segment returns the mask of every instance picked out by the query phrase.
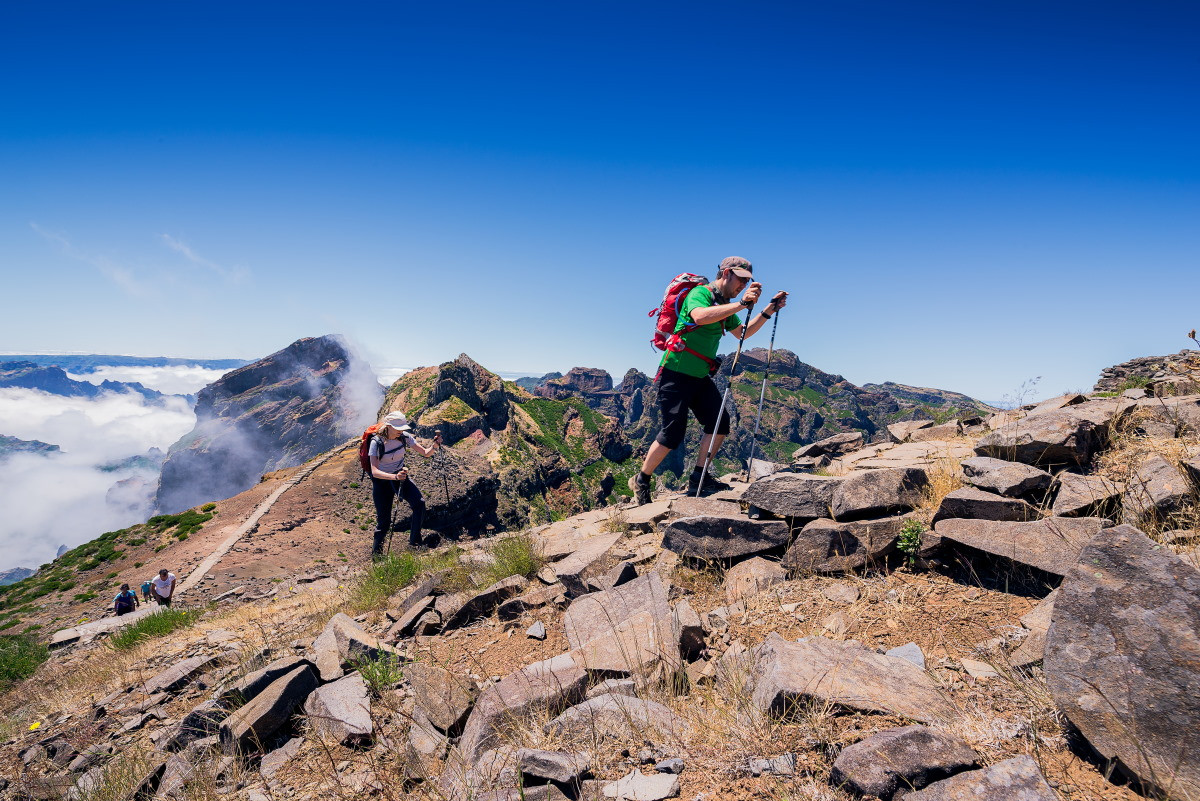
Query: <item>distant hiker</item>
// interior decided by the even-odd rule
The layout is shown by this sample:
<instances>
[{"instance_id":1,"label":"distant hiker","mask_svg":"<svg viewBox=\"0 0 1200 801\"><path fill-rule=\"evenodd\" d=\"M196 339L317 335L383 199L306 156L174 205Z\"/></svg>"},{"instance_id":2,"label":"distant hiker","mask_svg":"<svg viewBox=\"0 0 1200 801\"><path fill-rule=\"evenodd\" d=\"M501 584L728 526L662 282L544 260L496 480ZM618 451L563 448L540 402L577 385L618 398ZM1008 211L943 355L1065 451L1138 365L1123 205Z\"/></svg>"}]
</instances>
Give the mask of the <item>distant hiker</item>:
<instances>
[{"instance_id":1,"label":"distant hiker","mask_svg":"<svg viewBox=\"0 0 1200 801\"><path fill-rule=\"evenodd\" d=\"M682 345L680 350L668 349L663 355L657 381L662 427L649 449L639 473L628 480L638 505L649 503L653 473L666 456L684 441L689 409L702 424L704 435L701 441L697 461L688 483L688 494L709 494L729 487L705 472L704 457L708 454L719 415L720 426L710 451L714 455L729 431L728 415L719 414L722 396L712 379L721 365L716 353L726 331L741 338L743 325L735 313L756 304L761 293L761 284L752 280L752 264L744 258L730 256L720 263L716 279L710 283L696 286L687 293L680 308L675 331ZM778 292L748 325L746 336L754 335L786 302L787 292ZM733 299L743 291L741 300Z\"/></svg>"},{"instance_id":2,"label":"distant hiker","mask_svg":"<svg viewBox=\"0 0 1200 801\"><path fill-rule=\"evenodd\" d=\"M140 604L137 594L131 590L128 582L121 585L120 592L114 599L114 613L119 616L133 612Z\"/></svg>"},{"instance_id":3,"label":"distant hiker","mask_svg":"<svg viewBox=\"0 0 1200 801\"><path fill-rule=\"evenodd\" d=\"M404 414L398 411L387 414L373 438L369 448L372 485L372 496L376 513L376 523L372 553L373 557L382 555L386 538L390 529L393 504L398 493L412 508L409 545L414 547L422 545L421 534L425 505L422 493L412 480L404 466L407 450L411 448L425 457L433 455L441 445L441 435L436 436L429 448L424 447L409 433L411 429Z\"/></svg>"},{"instance_id":4,"label":"distant hiker","mask_svg":"<svg viewBox=\"0 0 1200 801\"><path fill-rule=\"evenodd\" d=\"M148 580L141 584L142 600L148 603L151 599L152 581Z\"/></svg>"},{"instance_id":5,"label":"distant hiker","mask_svg":"<svg viewBox=\"0 0 1200 801\"><path fill-rule=\"evenodd\" d=\"M175 575L166 569L162 569L159 573L152 581L153 594L158 605L163 606L170 607L177 580Z\"/></svg>"}]
</instances>

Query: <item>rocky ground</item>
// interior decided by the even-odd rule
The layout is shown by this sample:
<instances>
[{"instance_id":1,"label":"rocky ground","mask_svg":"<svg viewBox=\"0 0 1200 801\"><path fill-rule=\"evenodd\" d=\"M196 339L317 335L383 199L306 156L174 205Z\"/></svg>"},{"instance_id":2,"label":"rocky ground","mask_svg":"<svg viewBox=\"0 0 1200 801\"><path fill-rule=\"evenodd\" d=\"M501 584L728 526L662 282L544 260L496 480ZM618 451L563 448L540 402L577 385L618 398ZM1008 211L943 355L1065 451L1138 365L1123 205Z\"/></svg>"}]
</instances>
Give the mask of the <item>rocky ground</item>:
<instances>
[{"instance_id":1,"label":"rocky ground","mask_svg":"<svg viewBox=\"0 0 1200 801\"><path fill-rule=\"evenodd\" d=\"M884 799L1200 799L1200 673L1200 594L1196 483L1200 476L1200 396L1157 398L1137 389L1114 397L1066 396L968 424L894 423L886 445L845 433L797 450L792 464L757 463L756 480L703 500L663 492L647 507L604 507L521 533L454 544L400 559L413 576L383 595L360 561L367 541L350 448L334 454L285 492L182 599L192 605L221 598L194 626L124 651L109 647L104 636L67 641L35 676L0 697L0 771L10 798L369 798ZM177 564L198 564L259 510L289 472L219 505L216 521L168 551Z\"/></svg>"}]
</instances>

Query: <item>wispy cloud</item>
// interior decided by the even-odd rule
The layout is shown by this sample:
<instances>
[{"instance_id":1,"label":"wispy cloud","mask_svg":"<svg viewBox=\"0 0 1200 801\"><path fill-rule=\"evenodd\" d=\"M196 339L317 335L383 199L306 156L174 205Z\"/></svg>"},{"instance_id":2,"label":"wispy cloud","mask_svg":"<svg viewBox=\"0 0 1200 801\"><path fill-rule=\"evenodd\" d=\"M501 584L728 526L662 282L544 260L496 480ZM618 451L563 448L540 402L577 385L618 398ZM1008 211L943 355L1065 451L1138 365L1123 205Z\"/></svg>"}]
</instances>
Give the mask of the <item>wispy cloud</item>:
<instances>
[{"instance_id":1,"label":"wispy cloud","mask_svg":"<svg viewBox=\"0 0 1200 801\"><path fill-rule=\"evenodd\" d=\"M66 236L57 232L50 231L35 222L29 222L32 230L66 256L90 265L132 297L143 298L151 297L154 293L146 283L139 279L132 269L115 263L106 257L84 252L74 246Z\"/></svg>"},{"instance_id":2,"label":"wispy cloud","mask_svg":"<svg viewBox=\"0 0 1200 801\"><path fill-rule=\"evenodd\" d=\"M200 255L186 243L165 233L160 235L161 240L171 249L182 255L192 263L210 270L224 279L235 284L240 284L248 277L249 273L245 268L239 268L228 269Z\"/></svg>"}]
</instances>

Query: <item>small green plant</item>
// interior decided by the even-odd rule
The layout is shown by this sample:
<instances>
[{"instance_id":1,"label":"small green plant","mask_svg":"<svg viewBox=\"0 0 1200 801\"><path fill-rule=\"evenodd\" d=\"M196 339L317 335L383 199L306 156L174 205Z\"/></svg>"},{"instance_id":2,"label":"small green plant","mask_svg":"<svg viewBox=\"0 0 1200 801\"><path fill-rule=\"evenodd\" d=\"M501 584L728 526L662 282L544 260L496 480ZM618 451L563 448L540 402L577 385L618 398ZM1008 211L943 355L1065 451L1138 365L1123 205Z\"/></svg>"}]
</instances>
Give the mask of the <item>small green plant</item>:
<instances>
[{"instance_id":1,"label":"small green plant","mask_svg":"<svg viewBox=\"0 0 1200 801\"><path fill-rule=\"evenodd\" d=\"M211 502L205 504L200 507L200 511L205 513L210 512L216 509L216 503Z\"/></svg>"},{"instance_id":2,"label":"small green plant","mask_svg":"<svg viewBox=\"0 0 1200 801\"><path fill-rule=\"evenodd\" d=\"M354 607L361 610L377 609L384 605L390 596L413 581L422 571L423 566L418 556L409 552L398 552L374 561L360 580L354 591Z\"/></svg>"},{"instance_id":3,"label":"small green plant","mask_svg":"<svg viewBox=\"0 0 1200 801\"><path fill-rule=\"evenodd\" d=\"M396 686L403 678L402 664L398 655L387 652L380 652L375 659L365 655L352 660L352 664L360 673L372 694L377 697L381 696L383 692Z\"/></svg>"},{"instance_id":4,"label":"small green plant","mask_svg":"<svg viewBox=\"0 0 1200 801\"><path fill-rule=\"evenodd\" d=\"M114 649L123 650L132 648L144 640L152 637L165 635L182 628L193 625L202 614L202 610L180 610L167 607L142 618L111 636L109 643Z\"/></svg>"},{"instance_id":5,"label":"small green plant","mask_svg":"<svg viewBox=\"0 0 1200 801\"><path fill-rule=\"evenodd\" d=\"M901 526L897 546L900 551L906 555L907 560L910 565L914 564L921 545L922 536L925 530L923 523L915 519L909 519Z\"/></svg>"},{"instance_id":6,"label":"small green plant","mask_svg":"<svg viewBox=\"0 0 1200 801\"><path fill-rule=\"evenodd\" d=\"M97 597L97 593L92 591L85 591L74 596L75 601L80 602L87 602Z\"/></svg>"},{"instance_id":7,"label":"small green plant","mask_svg":"<svg viewBox=\"0 0 1200 801\"><path fill-rule=\"evenodd\" d=\"M1151 383L1151 379L1147 376L1133 375L1127 377L1117 388L1117 393L1130 389L1144 389Z\"/></svg>"},{"instance_id":8,"label":"small green plant","mask_svg":"<svg viewBox=\"0 0 1200 801\"><path fill-rule=\"evenodd\" d=\"M348 486L351 488L359 488L360 486L361 485L357 482L351 482Z\"/></svg>"},{"instance_id":9,"label":"small green plant","mask_svg":"<svg viewBox=\"0 0 1200 801\"><path fill-rule=\"evenodd\" d=\"M495 539L489 550L494 560L486 569L483 578L488 585L515 575L530 577L535 576L544 564L544 561L533 538L528 534L523 533L512 536Z\"/></svg>"},{"instance_id":10,"label":"small green plant","mask_svg":"<svg viewBox=\"0 0 1200 801\"><path fill-rule=\"evenodd\" d=\"M0 636L0 690L5 690L12 685L32 675L42 663L50 657L48 647L29 634L16 635Z\"/></svg>"}]
</instances>

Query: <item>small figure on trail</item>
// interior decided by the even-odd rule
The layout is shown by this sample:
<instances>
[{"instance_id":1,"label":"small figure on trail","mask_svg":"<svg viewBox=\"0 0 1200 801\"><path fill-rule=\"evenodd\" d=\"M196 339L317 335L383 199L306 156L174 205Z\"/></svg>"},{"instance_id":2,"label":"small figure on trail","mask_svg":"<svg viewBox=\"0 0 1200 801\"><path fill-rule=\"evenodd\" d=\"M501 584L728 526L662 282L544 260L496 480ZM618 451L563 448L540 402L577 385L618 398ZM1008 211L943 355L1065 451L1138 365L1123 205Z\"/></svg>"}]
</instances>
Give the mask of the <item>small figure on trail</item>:
<instances>
[{"instance_id":1,"label":"small figure on trail","mask_svg":"<svg viewBox=\"0 0 1200 801\"><path fill-rule=\"evenodd\" d=\"M152 588L154 597L159 606L163 606L170 607L177 580L176 575L163 568L159 573L152 581Z\"/></svg>"},{"instance_id":2,"label":"small figure on trail","mask_svg":"<svg viewBox=\"0 0 1200 801\"><path fill-rule=\"evenodd\" d=\"M717 353L723 334L728 332L739 338L743 335L742 323L736 313L758 302L762 289L761 284L753 281L752 264L742 257L728 257L721 262L714 282L694 287L688 292L680 309L675 332L682 339L683 349L677 351L668 349L664 354L656 381L663 426L649 449L639 473L629 479L629 484L639 505L650 502L653 473L666 456L684 441L689 409L702 424L704 433L695 467L689 479L688 493L705 495L729 488L705 470L705 458L715 454L729 431L729 414L719 414L722 396L712 379L721 365ZM779 292L747 325L745 336L753 335L780 309L786 305L787 292ZM720 425L713 438L719 416Z\"/></svg>"},{"instance_id":3,"label":"small figure on trail","mask_svg":"<svg viewBox=\"0 0 1200 801\"><path fill-rule=\"evenodd\" d=\"M148 603L151 601L152 580L147 580L141 584L142 600Z\"/></svg>"},{"instance_id":4,"label":"small figure on trail","mask_svg":"<svg viewBox=\"0 0 1200 801\"><path fill-rule=\"evenodd\" d=\"M119 616L133 612L140 604L137 594L130 590L130 586L127 582L121 585L120 592L114 599L114 613Z\"/></svg>"},{"instance_id":5,"label":"small figure on trail","mask_svg":"<svg viewBox=\"0 0 1200 801\"><path fill-rule=\"evenodd\" d=\"M410 548L422 545L421 532L426 505L421 491L411 479L403 464L409 447L426 457L432 456L441 445L441 434L436 436L429 447L423 446L409 433L411 429L403 413L396 411L388 414L382 422L379 431L373 436L369 449L373 499L376 515L372 556L377 558L383 554L385 541L391 526L393 505L397 495L402 496L412 509L409 540Z\"/></svg>"}]
</instances>

